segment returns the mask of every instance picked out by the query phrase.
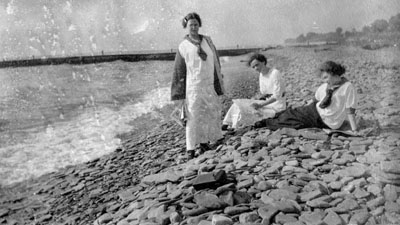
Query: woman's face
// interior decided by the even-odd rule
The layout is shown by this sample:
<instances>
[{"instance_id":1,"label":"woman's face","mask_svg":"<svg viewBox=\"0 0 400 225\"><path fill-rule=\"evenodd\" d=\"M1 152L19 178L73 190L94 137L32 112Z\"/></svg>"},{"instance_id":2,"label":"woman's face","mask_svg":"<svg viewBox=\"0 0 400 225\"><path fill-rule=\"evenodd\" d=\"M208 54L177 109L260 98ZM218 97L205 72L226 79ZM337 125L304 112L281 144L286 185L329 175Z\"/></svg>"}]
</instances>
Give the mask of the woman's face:
<instances>
[{"instance_id":1,"label":"woman's face","mask_svg":"<svg viewBox=\"0 0 400 225\"><path fill-rule=\"evenodd\" d=\"M192 35L198 35L199 27L199 22L195 19L189 19L187 25L188 33Z\"/></svg>"},{"instance_id":2,"label":"woman's face","mask_svg":"<svg viewBox=\"0 0 400 225\"><path fill-rule=\"evenodd\" d=\"M338 79L340 79L340 76L334 75L331 74L325 71L323 71L321 75L321 77L324 83L328 83L330 85L335 85L333 84L337 83Z\"/></svg>"},{"instance_id":3,"label":"woman's face","mask_svg":"<svg viewBox=\"0 0 400 225\"><path fill-rule=\"evenodd\" d=\"M255 59L250 63L250 67L256 71L256 72L260 73L265 66L265 64L264 63L259 61L256 59Z\"/></svg>"}]
</instances>

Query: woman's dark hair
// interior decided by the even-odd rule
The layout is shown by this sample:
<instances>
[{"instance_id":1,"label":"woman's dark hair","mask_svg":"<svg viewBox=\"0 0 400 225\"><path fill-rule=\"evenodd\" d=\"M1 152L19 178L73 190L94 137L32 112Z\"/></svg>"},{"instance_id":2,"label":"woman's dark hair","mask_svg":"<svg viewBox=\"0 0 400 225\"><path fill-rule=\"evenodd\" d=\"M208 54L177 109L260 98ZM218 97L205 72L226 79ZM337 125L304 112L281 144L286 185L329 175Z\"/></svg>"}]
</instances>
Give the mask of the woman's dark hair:
<instances>
[{"instance_id":1,"label":"woman's dark hair","mask_svg":"<svg viewBox=\"0 0 400 225\"><path fill-rule=\"evenodd\" d=\"M193 12L188 14L183 18L182 23L183 28L186 28L187 26L188 21L192 19L196 19L198 21L200 28L202 25L202 23L200 17L197 13Z\"/></svg>"},{"instance_id":2,"label":"woman's dark hair","mask_svg":"<svg viewBox=\"0 0 400 225\"><path fill-rule=\"evenodd\" d=\"M255 60L257 60L264 63L266 66L267 62L267 58L263 55L259 53L256 53L252 54L247 62L247 65L250 66L252 61Z\"/></svg>"},{"instance_id":3,"label":"woman's dark hair","mask_svg":"<svg viewBox=\"0 0 400 225\"><path fill-rule=\"evenodd\" d=\"M343 75L346 71L345 67L340 64L336 63L332 61L327 61L323 63L322 63L319 69L321 73L324 72L325 72L329 73L333 75L337 75L339 76Z\"/></svg>"}]
</instances>

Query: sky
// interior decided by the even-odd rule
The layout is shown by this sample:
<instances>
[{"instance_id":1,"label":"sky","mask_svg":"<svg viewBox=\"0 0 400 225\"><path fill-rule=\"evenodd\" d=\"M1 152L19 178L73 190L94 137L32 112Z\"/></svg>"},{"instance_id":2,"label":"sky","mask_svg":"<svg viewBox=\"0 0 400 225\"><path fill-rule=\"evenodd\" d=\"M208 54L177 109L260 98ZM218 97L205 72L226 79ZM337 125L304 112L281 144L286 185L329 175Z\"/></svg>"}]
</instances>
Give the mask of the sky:
<instances>
[{"instance_id":1,"label":"sky","mask_svg":"<svg viewBox=\"0 0 400 225\"><path fill-rule=\"evenodd\" d=\"M341 27L345 31L354 28L358 30L378 19L388 19L400 12L400 0L394 0L0 0L0 59L8 59L49 56L69 56L108 53L120 53L144 50L165 50L177 47L182 38L187 32L181 25L182 18L189 12L196 12L200 15L203 25L200 29L200 33L211 36L217 48L226 48L238 45L243 47L250 46L264 46L282 44L286 38L294 38L303 33L313 32L320 33L335 31L337 27Z\"/></svg>"}]
</instances>

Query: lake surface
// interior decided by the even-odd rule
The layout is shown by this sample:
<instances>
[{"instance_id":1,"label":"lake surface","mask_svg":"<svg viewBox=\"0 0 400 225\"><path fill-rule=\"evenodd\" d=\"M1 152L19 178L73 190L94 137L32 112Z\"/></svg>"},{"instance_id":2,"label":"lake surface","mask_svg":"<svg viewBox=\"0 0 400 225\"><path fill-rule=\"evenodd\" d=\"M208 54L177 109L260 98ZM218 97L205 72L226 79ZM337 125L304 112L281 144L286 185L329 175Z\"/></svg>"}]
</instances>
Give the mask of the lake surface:
<instances>
[{"instance_id":1,"label":"lake surface","mask_svg":"<svg viewBox=\"0 0 400 225\"><path fill-rule=\"evenodd\" d=\"M116 61L117 62L85 65L67 65L10 68L0 69L0 81L2 85L0 93L0 185L6 185L50 172L66 166L84 162L111 152L119 146L120 141L115 135L130 131L135 129L135 118L148 113L155 117L162 116L155 110L171 103L169 99L169 84L171 77L173 62L161 61L148 61L131 63Z\"/></svg>"}]
</instances>

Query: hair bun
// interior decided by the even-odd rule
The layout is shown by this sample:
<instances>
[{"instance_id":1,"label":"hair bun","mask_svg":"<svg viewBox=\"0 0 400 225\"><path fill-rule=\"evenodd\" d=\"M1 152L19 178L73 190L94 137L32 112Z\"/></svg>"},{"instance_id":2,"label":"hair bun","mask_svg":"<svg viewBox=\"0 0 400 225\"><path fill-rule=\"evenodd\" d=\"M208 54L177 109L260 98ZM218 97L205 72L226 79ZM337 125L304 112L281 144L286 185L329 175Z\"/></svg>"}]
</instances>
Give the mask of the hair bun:
<instances>
[{"instance_id":1,"label":"hair bun","mask_svg":"<svg viewBox=\"0 0 400 225\"><path fill-rule=\"evenodd\" d=\"M321 64L320 68L319 68L321 72L327 72L336 75L340 76L344 74L346 70L345 67L340 64L337 63L332 61L327 61L322 64Z\"/></svg>"}]
</instances>

